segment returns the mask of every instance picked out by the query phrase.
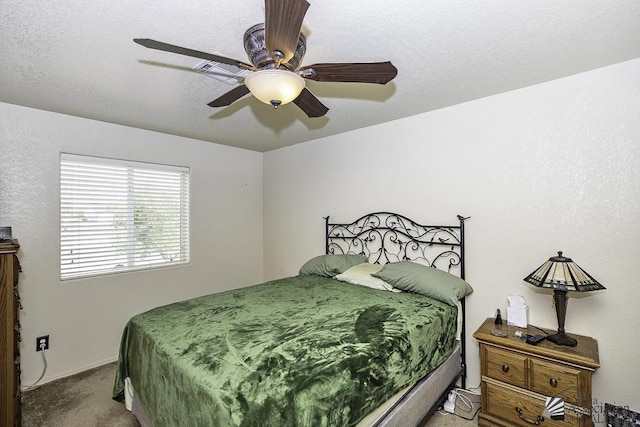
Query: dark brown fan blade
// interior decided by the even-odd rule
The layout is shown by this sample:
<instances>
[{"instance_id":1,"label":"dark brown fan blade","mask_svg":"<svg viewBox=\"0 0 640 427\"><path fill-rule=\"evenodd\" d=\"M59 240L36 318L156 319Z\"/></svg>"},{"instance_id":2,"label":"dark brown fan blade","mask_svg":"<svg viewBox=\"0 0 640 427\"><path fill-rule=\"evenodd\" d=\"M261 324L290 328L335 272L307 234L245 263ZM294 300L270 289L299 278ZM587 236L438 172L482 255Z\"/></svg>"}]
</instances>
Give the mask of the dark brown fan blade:
<instances>
[{"instance_id":1,"label":"dark brown fan blade","mask_svg":"<svg viewBox=\"0 0 640 427\"><path fill-rule=\"evenodd\" d=\"M300 95L293 101L300 109L304 111L307 116L311 118L315 118L324 116L329 110L325 105L320 102L318 98L313 95L307 88L304 88Z\"/></svg>"},{"instance_id":2,"label":"dark brown fan blade","mask_svg":"<svg viewBox=\"0 0 640 427\"><path fill-rule=\"evenodd\" d=\"M389 61L385 62L369 63L330 63L318 64L302 67L300 70L303 77L317 81L330 82L353 82L368 83L385 84L392 80L397 74L397 68Z\"/></svg>"},{"instance_id":3,"label":"dark brown fan blade","mask_svg":"<svg viewBox=\"0 0 640 427\"><path fill-rule=\"evenodd\" d=\"M207 104L208 106L213 107L218 107L227 106L246 95L250 92L248 88L243 84L229 91L213 101Z\"/></svg>"},{"instance_id":4,"label":"dark brown fan blade","mask_svg":"<svg viewBox=\"0 0 640 427\"><path fill-rule=\"evenodd\" d=\"M282 52L283 56L282 62L286 63L294 56L303 20L309 5L306 0L265 0L266 17L265 18L265 41L267 48L272 54L276 51Z\"/></svg>"},{"instance_id":5,"label":"dark brown fan blade","mask_svg":"<svg viewBox=\"0 0 640 427\"><path fill-rule=\"evenodd\" d=\"M135 38L133 41L145 47L158 50L204 59L227 64L236 66L240 68L253 70L254 67L243 62L217 55L190 49L150 39L141 39Z\"/></svg>"}]
</instances>

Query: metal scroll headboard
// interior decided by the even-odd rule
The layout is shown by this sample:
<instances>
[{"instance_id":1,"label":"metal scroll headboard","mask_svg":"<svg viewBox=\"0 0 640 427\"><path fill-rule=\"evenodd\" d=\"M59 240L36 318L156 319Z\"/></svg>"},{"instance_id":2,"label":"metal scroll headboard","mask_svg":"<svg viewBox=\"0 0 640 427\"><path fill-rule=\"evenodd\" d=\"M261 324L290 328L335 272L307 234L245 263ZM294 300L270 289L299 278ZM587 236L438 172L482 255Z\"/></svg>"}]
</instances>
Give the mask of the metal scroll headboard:
<instances>
[{"instance_id":1,"label":"metal scroll headboard","mask_svg":"<svg viewBox=\"0 0 640 427\"><path fill-rule=\"evenodd\" d=\"M345 224L331 223L329 216L325 217L326 225L326 254L362 254L372 263L384 264L401 261L413 261L435 267L465 279L465 261L464 222L469 218L458 215L459 225L435 226L422 225L401 215L388 212L378 212L366 215L351 223ZM460 302L462 307L461 344L461 377L462 389L466 384L465 301L464 297Z\"/></svg>"},{"instance_id":2,"label":"metal scroll headboard","mask_svg":"<svg viewBox=\"0 0 640 427\"><path fill-rule=\"evenodd\" d=\"M372 263L384 264L401 261L414 261L438 268L465 279L464 256L464 222L467 218L458 215L459 224L448 226L432 226L419 224L403 215L387 212L378 212L366 215L351 223L345 224L331 223L329 217L325 217L326 225L326 254L363 254Z\"/></svg>"}]
</instances>

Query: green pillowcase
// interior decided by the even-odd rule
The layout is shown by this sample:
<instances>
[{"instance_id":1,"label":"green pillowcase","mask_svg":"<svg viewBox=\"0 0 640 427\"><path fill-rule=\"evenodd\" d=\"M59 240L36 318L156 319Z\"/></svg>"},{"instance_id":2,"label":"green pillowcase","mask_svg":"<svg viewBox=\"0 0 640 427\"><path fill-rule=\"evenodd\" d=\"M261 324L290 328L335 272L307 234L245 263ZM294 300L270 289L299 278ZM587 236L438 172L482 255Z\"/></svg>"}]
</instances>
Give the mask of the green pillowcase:
<instances>
[{"instance_id":1,"label":"green pillowcase","mask_svg":"<svg viewBox=\"0 0 640 427\"><path fill-rule=\"evenodd\" d=\"M441 270L412 262L405 261L386 264L380 272L371 275L377 277L399 289L418 293L433 298L450 305L456 306L458 300L471 293L473 290L469 284L458 277Z\"/></svg>"},{"instance_id":2,"label":"green pillowcase","mask_svg":"<svg viewBox=\"0 0 640 427\"><path fill-rule=\"evenodd\" d=\"M348 254L338 254L336 255L321 255L313 258L306 262L300 269L299 274L324 276L329 277L333 277L338 274L342 273L351 267L368 261L364 255Z\"/></svg>"}]
</instances>

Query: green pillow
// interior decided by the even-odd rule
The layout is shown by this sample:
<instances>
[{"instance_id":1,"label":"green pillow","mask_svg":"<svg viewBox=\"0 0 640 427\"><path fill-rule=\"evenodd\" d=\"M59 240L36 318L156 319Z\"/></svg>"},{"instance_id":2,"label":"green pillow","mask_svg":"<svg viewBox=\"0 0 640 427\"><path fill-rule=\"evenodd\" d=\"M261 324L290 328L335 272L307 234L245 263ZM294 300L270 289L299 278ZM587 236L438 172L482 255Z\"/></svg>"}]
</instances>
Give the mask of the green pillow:
<instances>
[{"instance_id":1,"label":"green pillow","mask_svg":"<svg viewBox=\"0 0 640 427\"><path fill-rule=\"evenodd\" d=\"M433 298L450 305L456 306L458 300L471 293L473 290L469 284L458 277L436 268L423 265L412 262L405 261L386 264L380 272L371 275L377 277L399 289L417 293Z\"/></svg>"},{"instance_id":2,"label":"green pillow","mask_svg":"<svg viewBox=\"0 0 640 427\"><path fill-rule=\"evenodd\" d=\"M299 274L310 275L315 275L331 277L342 273L351 267L368 261L364 255L348 254L338 254L336 255L321 255L313 258L306 262L300 269Z\"/></svg>"}]
</instances>

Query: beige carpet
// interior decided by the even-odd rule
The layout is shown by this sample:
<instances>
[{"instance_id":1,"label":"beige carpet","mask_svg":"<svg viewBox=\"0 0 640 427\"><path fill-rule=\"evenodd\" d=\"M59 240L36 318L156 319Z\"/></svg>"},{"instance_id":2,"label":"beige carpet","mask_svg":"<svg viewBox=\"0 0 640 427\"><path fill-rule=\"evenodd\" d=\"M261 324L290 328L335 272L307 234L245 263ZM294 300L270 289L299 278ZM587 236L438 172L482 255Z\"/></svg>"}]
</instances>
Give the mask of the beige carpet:
<instances>
[{"instance_id":1,"label":"beige carpet","mask_svg":"<svg viewBox=\"0 0 640 427\"><path fill-rule=\"evenodd\" d=\"M111 394L115 376L115 362L82 373L45 384L38 388L25 393L22 413L23 427L139 427L137 420L123 405L111 399Z\"/></svg>"},{"instance_id":2,"label":"beige carpet","mask_svg":"<svg viewBox=\"0 0 640 427\"><path fill-rule=\"evenodd\" d=\"M123 404L111 400L111 393L115 375L115 364L112 363L69 377L45 384L24 394L23 415L23 427L139 427L138 421L126 410ZM477 426L477 417L473 420L469 421L452 414L437 413L422 427L435 427L439 426L462 427Z\"/></svg>"},{"instance_id":3,"label":"beige carpet","mask_svg":"<svg viewBox=\"0 0 640 427\"><path fill-rule=\"evenodd\" d=\"M477 418L477 414L473 420L466 420L455 415L447 413L442 413L436 412L427 423L422 426L425 427L469 427L478 425Z\"/></svg>"}]
</instances>

